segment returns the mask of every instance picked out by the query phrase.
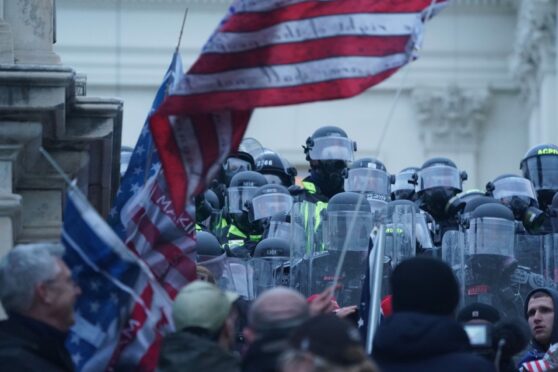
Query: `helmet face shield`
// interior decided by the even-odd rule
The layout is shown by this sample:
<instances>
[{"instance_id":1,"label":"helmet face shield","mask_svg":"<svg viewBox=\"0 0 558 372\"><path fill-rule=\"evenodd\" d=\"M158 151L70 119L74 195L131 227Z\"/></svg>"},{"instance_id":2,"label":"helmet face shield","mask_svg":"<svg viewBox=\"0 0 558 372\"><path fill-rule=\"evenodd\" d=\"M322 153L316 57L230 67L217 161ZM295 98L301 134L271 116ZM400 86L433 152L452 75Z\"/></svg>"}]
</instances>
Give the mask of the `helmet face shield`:
<instances>
[{"instance_id":1,"label":"helmet face shield","mask_svg":"<svg viewBox=\"0 0 558 372\"><path fill-rule=\"evenodd\" d=\"M252 170L252 165L248 161L238 158L230 157L226 159L223 165L223 169L226 175L229 180L236 174L243 171L248 171Z\"/></svg>"},{"instance_id":2,"label":"helmet face shield","mask_svg":"<svg viewBox=\"0 0 558 372\"><path fill-rule=\"evenodd\" d=\"M482 218L475 218L470 221L470 226L466 234L467 254L490 254L514 257L515 229L515 225L513 221L498 218L484 217Z\"/></svg>"},{"instance_id":3,"label":"helmet face shield","mask_svg":"<svg viewBox=\"0 0 558 372\"><path fill-rule=\"evenodd\" d=\"M395 177L395 183L392 187L392 190L410 190L414 191L415 189L415 184L408 182L412 179L413 175L417 172L413 171L405 171L398 173Z\"/></svg>"},{"instance_id":4,"label":"helmet face shield","mask_svg":"<svg viewBox=\"0 0 558 372\"><path fill-rule=\"evenodd\" d=\"M528 179L519 177L506 177L493 182L494 187L493 194L494 198L500 200L504 200L516 196L525 197L533 200L537 200L534 188L532 184Z\"/></svg>"},{"instance_id":5,"label":"helmet face shield","mask_svg":"<svg viewBox=\"0 0 558 372\"><path fill-rule=\"evenodd\" d=\"M258 189L257 187L245 186L241 186L237 187L231 187L227 190L228 200L228 212L232 214L239 214L247 211L246 204L247 201L251 200Z\"/></svg>"},{"instance_id":6,"label":"helmet face shield","mask_svg":"<svg viewBox=\"0 0 558 372\"><path fill-rule=\"evenodd\" d=\"M332 136L328 137L314 138L312 146L309 150L309 157L313 160L335 160L352 161L355 146L353 141L343 137L335 137Z\"/></svg>"},{"instance_id":7,"label":"helmet face shield","mask_svg":"<svg viewBox=\"0 0 558 372\"><path fill-rule=\"evenodd\" d=\"M451 188L461 190L461 176L458 169L447 165L436 164L418 171L418 190L420 191L438 187Z\"/></svg>"},{"instance_id":8,"label":"helmet face shield","mask_svg":"<svg viewBox=\"0 0 558 372\"><path fill-rule=\"evenodd\" d=\"M273 216L277 214L288 214L290 211L293 204L293 199L291 195L279 193L271 193L267 194L259 195L252 199L252 209L250 215L252 221Z\"/></svg>"},{"instance_id":9,"label":"helmet face shield","mask_svg":"<svg viewBox=\"0 0 558 372\"><path fill-rule=\"evenodd\" d=\"M347 191L376 193L382 195L389 195L389 177L387 173L381 170L369 168L357 168L348 170L348 176L345 182L345 190Z\"/></svg>"},{"instance_id":10,"label":"helmet face shield","mask_svg":"<svg viewBox=\"0 0 558 372\"><path fill-rule=\"evenodd\" d=\"M558 190L558 156L538 156L526 159L523 163L521 168L524 176L532 182L536 190Z\"/></svg>"}]
</instances>

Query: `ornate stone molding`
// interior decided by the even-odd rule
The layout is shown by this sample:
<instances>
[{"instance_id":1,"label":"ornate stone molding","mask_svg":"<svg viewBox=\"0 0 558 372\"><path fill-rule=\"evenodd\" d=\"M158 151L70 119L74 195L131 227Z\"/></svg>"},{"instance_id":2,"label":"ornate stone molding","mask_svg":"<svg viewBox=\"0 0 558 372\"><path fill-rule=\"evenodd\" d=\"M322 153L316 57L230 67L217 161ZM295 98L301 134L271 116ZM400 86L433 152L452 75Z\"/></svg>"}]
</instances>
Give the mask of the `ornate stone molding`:
<instances>
[{"instance_id":1,"label":"ornate stone molding","mask_svg":"<svg viewBox=\"0 0 558 372\"><path fill-rule=\"evenodd\" d=\"M544 74L555 69L556 46L555 41L556 35L556 6L554 1L546 0L521 0L518 12L517 32L511 62L511 70L514 77L518 82L521 89L530 104L538 102L538 87Z\"/></svg>"},{"instance_id":2,"label":"ornate stone molding","mask_svg":"<svg viewBox=\"0 0 558 372\"><path fill-rule=\"evenodd\" d=\"M427 150L448 150L457 151L461 150L476 151L477 140L479 129L486 121L489 108L491 95L488 89L466 89L453 85L443 89L430 89L420 88L413 90L412 99L421 129L421 136ZM457 144L460 148L453 148Z\"/></svg>"}]
</instances>

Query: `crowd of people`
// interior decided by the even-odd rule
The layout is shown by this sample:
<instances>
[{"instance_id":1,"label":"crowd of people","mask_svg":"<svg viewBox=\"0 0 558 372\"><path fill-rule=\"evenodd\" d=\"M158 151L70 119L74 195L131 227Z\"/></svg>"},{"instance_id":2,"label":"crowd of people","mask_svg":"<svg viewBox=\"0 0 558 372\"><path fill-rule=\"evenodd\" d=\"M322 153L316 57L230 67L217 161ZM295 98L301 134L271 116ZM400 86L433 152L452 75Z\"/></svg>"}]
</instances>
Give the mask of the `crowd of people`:
<instances>
[{"instance_id":1,"label":"crowd of people","mask_svg":"<svg viewBox=\"0 0 558 372\"><path fill-rule=\"evenodd\" d=\"M310 174L297 184L297 171L281 155L248 138L223 164L220 174L196 200L197 280L182 288L173 302L173 318L176 332L165 336L158 359L157 370L252 371L541 371L558 368L558 329L554 328L558 272L558 146L548 144L532 147L520 162L521 175L509 174L497 176L482 190L463 190L468 175L447 158L431 158L419 167L408 167L393 176L377 158L354 159L358 147L340 127L321 127L308 138L303 146ZM33 244L17 246L0 260L0 299L10 318L0 323L0 370L73 370L72 362L64 348L65 336L73 322L73 305L80 292L63 260L60 245ZM378 324L371 323L371 296L380 295L382 316ZM381 251L381 264L371 258ZM379 283L379 294L372 289Z\"/></svg>"}]
</instances>

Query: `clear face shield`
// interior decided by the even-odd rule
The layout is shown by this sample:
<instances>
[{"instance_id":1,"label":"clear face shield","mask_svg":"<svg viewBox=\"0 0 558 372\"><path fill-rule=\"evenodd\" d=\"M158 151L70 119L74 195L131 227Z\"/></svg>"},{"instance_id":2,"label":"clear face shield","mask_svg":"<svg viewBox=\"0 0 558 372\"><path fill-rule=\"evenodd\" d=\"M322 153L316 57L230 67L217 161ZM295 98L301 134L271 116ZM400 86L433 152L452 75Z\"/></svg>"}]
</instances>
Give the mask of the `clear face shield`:
<instances>
[{"instance_id":1,"label":"clear face shield","mask_svg":"<svg viewBox=\"0 0 558 372\"><path fill-rule=\"evenodd\" d=\"M395 181L394 185L391 186L392 191L406 190L411 191L415 191L415 184L408 181L413 181L413 177L416 172L417 171L404 171L406 172L401 172L396 175L395 177Z\"/></svg>"},{"instance_id":2,"label":"clear face shield","mask_svg":"<svg viewBox=\"0 0 558 372\"><path fill-rule=\"evenodd\" d=\"M241 186L239 187L229 187L227 190L227 195L228 197L227 202L228 214L240 214L247 210L246 206L246 202L252 199L258 188L250 186Z\"/></svg>"},{"instance_id":3,"label":"clear face shield","mask_svg":"<svg viewBox=\"0 0 558 372\"><path fill-rule=\"evenodd\" d=\"M536 194L533 185L530 180L524 178L518 177L507 177L494 181L493 184L494 188L493 193L494 198L498 200L504 201L510 199L515 196L533 200L537 200Z\"/></svg>"},{"instance_id":4,"label":"clear face shield","mask_svg":"<svg viewBox=\"0 0 558 372\"><path fill-rule=\"evenodd\" d=\"M326 221L324 221L326 226L324 230L325 235L324 240L327 250L332 251L337 251L341 252L346 245L348 251L368 251L370 235L372 231L374 223L371 213L354 211L349 212L343 211L337 212L328 212Z\"/></svg>"},{"instance_id":5,"label":"clear face shield","mask_svg":"<svg viewBox=\"0 0 558 372\"><path fill-rule=\"evenodd\" d=\"M458 189L461 190L462 186L462 182L460 173L458 169L445 165L437 164L418 171L418 191L426 190L438 187Z\"/></svg>"},{"instance_id":6,"label":"clear face shield","mask_svg":"<svg viewBox=\"0 0 558 372\"><path fill-rule=\"evenodd\" d=\"M224 253L220 256L206 256L202 255L198 256L197 265L205 267L211 274L219 286L221 284L221 280L227 270L226 265L226 253Z\"/></svg>"},{"instance_id":7,"label":"clear face shield","mask_svg":"<svg viewBox=\"0 0 558 372\"><path fill-rule=\"evenodd\" d=\"M515 229L515 225L514 221L497 218L484 217L480 218L471 219L469 228L466 232L466 239L467 253L470 255L476 255L480 254L489 255L496 255L510 257L514 257Z\"/></svg>"},{"instance_id":8,"label":"clear face shield","mask_svg":"<svg viewBox=\"0 0 558 372\"><path fill-rule=\"evenodd\" d=\"M523 171L526 177L530 179L537 190L554 190L558 189L558 156L539 156L530 158L525 161L525 165Z\"/></svg>"},{"instance_id":9,"label":"clear face shield","mask_svg":"<svg viewBox=\"0 0 558 372\"><path fill-rule=\"evenodd\" d=\"M279 193L271 193L255 196L252 200L252 209L250 212L250 220L253 221L259 220L265 218L271 217L277 214L289 214L293 204L293 199L291 195Z\"/></svg>"},{"instance_id":10,"label":"clear face shield","mask_svg":"<svg viewBox=\"0 0 558 372\"><path fill-rule=\"evenodd\" d=\"M348 176L345 182L345 191L361 192L368 194L375 194L379 197L375 199L387 200L390 193L389 175L382 170L369 168L358 168L348 170Z\"/></svg>"},{"instance_id":11,"label":"clear face shield","mask_svg":"<svg viewBox=\"0 0 558 372\"><path fill-rule=\"evenodd\" d=\"M334 160L353 161L353 154L355 150L355 145L353 141L343 137L330 137L314 138L312 147L309 151L309 155L312 160Z\"/></svg>"},{"instance_id":12,"label":"clear face shield","mask_svg":"<svg viewBox=\"0 0 558 372\"><path fill-rule=\"evenodd\" d=\"M289 257L260 257L250 260L250 264L253 270L254 276L254 294L256 297L264 291L279 286L289 286Z\"/></svg>"}]
</instances>

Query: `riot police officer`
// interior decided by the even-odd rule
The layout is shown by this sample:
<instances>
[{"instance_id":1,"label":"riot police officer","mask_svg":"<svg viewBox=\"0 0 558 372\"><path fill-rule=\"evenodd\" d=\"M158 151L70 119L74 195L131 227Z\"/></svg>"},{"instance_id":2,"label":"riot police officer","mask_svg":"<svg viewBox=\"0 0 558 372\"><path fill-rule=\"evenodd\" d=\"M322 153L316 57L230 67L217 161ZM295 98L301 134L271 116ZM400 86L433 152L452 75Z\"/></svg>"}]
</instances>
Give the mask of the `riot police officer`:
<instances>
[{"instance_id":1,"label":"riot police officer","mask_svg":"<svg viewBox=\"0 0 558 372\"><path fill-rule=\"evenodd\" d=\"M450 199L462 191L462 184L467 178L466 172L458 170L454 162L446 158L432 158L424 163L417 173L417 198L416 202L420 208L426 211L433 217L440 227L440 238L447 230L453 230L458 228L458 224L454 217L448 215L445 208ZM440 240L434 243L439 247Z\"/></svg>"},{"instance_id":2,"label":"riot police officer","mask_svg":"<svg viewBox=\"0 0 558 372\"><path fill-rule=\"evenodd\" d=\"M531 181L537 194L537 198L541 209L545 210L551 203L553 196L558 190L558 146L551 144L541 144L531 148L525 155L520 164L520 168L524 177Z\"/></svg>"},{"instance_id":3,"label":"riot police officer","mask_svg":"<svg viewBox=\"0 0 558 372\"><path fill-rule=\"evenodd\" d=\"M253 268L254 276L253 280L254 284L254 294L257 296L267 289L279 286L289 286L289 269L288 264L290 257L290 247L288 241L278 238L267 238L259 242L254 251L253 259L250 261Z\"/></svg>"},{"instance_id":4,"label":"riot police officer","mask_svg":"<svg viewBox=\"0 0 558 372\"><path fill-rule=\"evenodd\" d=\"M344 187L345 191L355 192L364 194L374 210L384 209L390 199L390 187L394 180L394 176L388 174L386 167L381 161L373 158L363 158L354 161L346 173L346 178Z\"/></svg>"},{"instance_id":5,"label":"riot police officer","mask_svg":"<svg viewBox=\"0 0 558 372\"><path fill-rule=\"evenodd\" d=\"M391 196L392 200L408 200L413 201L416 199L415 186L417 183L417 173L420 169L417 167L407 167L402 170L397 174L395 176L395 181L391 188Z\"/></svg>"},{"instance_id":6,"label":"riot police officer","mask_svg":"<svg viewBox=\"0 0 558 372\"><path fill-rule=\"evenodd\" d=\"M526 231L533 233L538 232L539 228L543 225L545 219L545 215L538 207L538 203L533 185L529 179L512 174L506 174L498 177L491 182L487 183L486 188L488 193L495 198L511 209L516 220L521 222Z\"/></svg>"},{"instance_id":7,"label":"riot police officer","mask_svg":"<svg viewBox=\"0 0 558 372\"><path fill-rule=\"evenodd\" d=\"M277 153L266 148L255 160L256 166L256 171L264 175L270 184L279 184L288 187L295 185L295 178L297 174L297 170L287 160L283 158Z\"/></svg>"},{"instance_id":8,"label":"riot police officer","mask_svg":"<svg viewBox=\"0 0 558 372\"><path fill-rule=\"evenodd\" d=\"M242 171L233 176L231 180L230 186L227 191L227 212L231 222L227 227L224 236L224 247L230 256L248 258L251 254L256 245L261 239L261 235L263 231L263 226L260 221L251 221L249 214L248 203L253 197L259 187L267 184L267 181L263 175L254 171Z\"/></svg>"},{"instance_id":9,"label":"riot police officer","mask_svg":"<svg viewBox=\"0 0 558 372\"><path fill-rule=\"evenodd\" d=\"M318 128L306 141L306 146L303 146L306 156L306 160L310 162L310 175L303 180L302 185L305 192L303 200L309 201L314 203L321 202L327 202L333 196L343 191L344 181L343 175L348 165L353 159L353 154L356 150L356 143L349 139L345 131L337 127L331 126Z\"/></svg>"}]
</instances>

